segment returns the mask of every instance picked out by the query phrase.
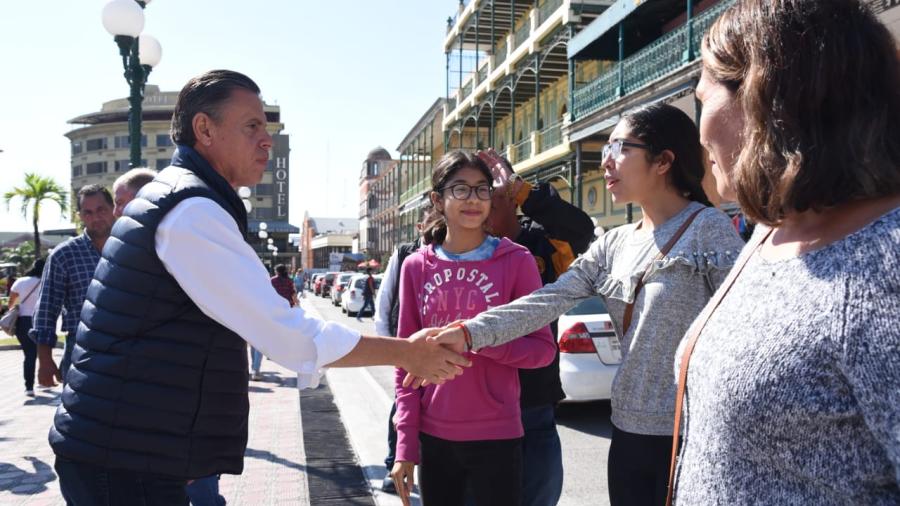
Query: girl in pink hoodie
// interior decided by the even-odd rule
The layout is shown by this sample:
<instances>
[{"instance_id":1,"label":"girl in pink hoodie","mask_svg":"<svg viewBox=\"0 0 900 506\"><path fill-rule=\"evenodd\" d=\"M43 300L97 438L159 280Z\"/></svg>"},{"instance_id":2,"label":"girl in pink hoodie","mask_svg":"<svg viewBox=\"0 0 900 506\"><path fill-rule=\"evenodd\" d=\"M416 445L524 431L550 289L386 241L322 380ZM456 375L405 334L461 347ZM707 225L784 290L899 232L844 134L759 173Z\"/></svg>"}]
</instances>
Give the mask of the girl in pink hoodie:
<instances>
[{"instance_id":1,"label":"girl in pink hoodie","mask_svg":"<svg viewBox=\"0 0 900 506\"><path fill-rule=\"evenodd\" d=\"M397 411L395 419L398 435L395 464L391 474L404 504L408 504L415 464L419 464L419 481L424 506L463 505L467 487L479 506L519 505L522 475L522 456L518 369L544 367L554 359L556 346L548 326L501 346L482 349L466 355L473 365L453 381L421 389L403 388L404 369L396 371ZM535 260L527 249L506 239L498 239L485 233L484 225L491 209L492 173L480 159L460 150L446 154L435 168L432 177L431 208L425 219L423 234L426 246L406 259L401 268L399 301L400 305L398 335L405 338L424 327L439 327L474 316L487 309L511 301L542 287Z\"/></svg>"}]
</instances>

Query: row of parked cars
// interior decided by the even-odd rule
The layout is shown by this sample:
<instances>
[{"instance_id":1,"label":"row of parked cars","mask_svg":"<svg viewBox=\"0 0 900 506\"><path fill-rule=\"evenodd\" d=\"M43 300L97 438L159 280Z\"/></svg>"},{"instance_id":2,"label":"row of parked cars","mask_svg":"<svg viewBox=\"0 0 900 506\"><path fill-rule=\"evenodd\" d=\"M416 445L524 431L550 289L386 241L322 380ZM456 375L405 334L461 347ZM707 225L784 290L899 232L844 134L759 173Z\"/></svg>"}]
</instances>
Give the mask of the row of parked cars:
<instances>
[{"instance_id":1,"label":"row of parked cars","mask_svg":"<svg viewBox=\"0 0 900 506\"><path fill-rule=\"evenodd\" d=\"M363 292L368 274L353 272L328 272L313 275L311 279L311 289L315 295L330 299L333 305L341 307L342 312L350 316L357 316L363 305ZM374 275L376 291L380 285L382 275ZM364 315L372 316L372 310L367 310Z\"/></svg>"},{"instance_id":2,"label":"row of parked cars","mask_svg":"<svg viewBox=\"0 0 900 506\"><path fill-rule=\"evenodd\" d=\"M560 376L567 402L577 402L609 399L613 379L622 360L622 351L606 307L601 297L595 296L585 300L559 318L557 339L560 351ZM363 305L362 293L366 280L366 274L351 272L328 272L314 275L311 281L313 293L324 298L330 298L333 305L341 307L342 312L355 317ZM380 286L381 276L375 275L376 289Z\"/></svg>"}]
</instances>

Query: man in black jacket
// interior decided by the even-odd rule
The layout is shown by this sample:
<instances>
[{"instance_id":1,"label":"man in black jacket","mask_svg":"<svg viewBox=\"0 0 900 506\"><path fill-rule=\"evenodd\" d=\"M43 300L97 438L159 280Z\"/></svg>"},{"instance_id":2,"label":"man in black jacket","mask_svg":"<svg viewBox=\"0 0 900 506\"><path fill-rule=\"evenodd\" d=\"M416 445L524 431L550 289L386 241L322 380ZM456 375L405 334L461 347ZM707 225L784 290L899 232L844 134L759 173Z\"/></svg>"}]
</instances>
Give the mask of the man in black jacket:
<instances>
[{"instance_id":1,"label":"man in black jacket","mask_svg":"<svg viewBox=\"0 0 900 506\"><path fill-rule=\"evenodd\" d=\"M528 248L534 257L544 285L554 282L568 267L576 256L586 251L593 238L593 222L585 212L562 199L548 182L533 187L515 173L508 162L491 149L478 154L491 169L495 179L491 213L487 223L493 235L506 237ZM557 504L561 494L563 478L561 446L555 423L555 405L564 397L559 376L559 351L554 361L546 367L519 371L521 390L520 399L524 431L523 450L524 472L522 506L545 506ZM557 321L551 323L552 334L557 335ZM524 216L516 216L519 206Z\"/></svg>"}]
</instances>

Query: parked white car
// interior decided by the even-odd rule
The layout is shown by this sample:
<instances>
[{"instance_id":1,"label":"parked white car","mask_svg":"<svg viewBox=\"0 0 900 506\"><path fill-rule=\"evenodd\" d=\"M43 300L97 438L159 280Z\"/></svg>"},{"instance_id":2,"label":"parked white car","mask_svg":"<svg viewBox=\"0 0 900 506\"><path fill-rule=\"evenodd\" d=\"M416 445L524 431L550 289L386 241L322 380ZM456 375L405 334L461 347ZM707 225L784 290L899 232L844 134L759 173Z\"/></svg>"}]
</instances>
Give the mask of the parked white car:
<instances>
[{"instance_id":1,"label":"parked white car","mask_svg":"<svg viewBox=\"0 0 900 506\"><path fill-rule=\"evenodd\" d=\"M341 297L342 293L346 288L348 283L353 276L358 273L352 272L340 272L335 278L330 293L331 301L334 306L339 306L341 303Z\"/></svg>"},{"instance_id":2,"label":"parked white car","mask_svg":"<svg viewBox=\"0 0 900 506\"><path fill-rule=\"evenodd\" d=\"M566 396L563 402L578 402L610 399L612 382L622 359L620 343L615 333L602 297L596 296L585 300L577 306L560 317L558 321L558 340L560 351L560 377L563 390Z\"/></svg>"},{"instance_id":3,"label":"parked white car","mask_svg":"<svg viewBox=\"0 0 900 506\"><path fill-rule=\"evenodd\" d=\"M351 316L355 316L359 312L363 305L363 291L367 278L367 274L357 274L350 278L347 287L343 292L341 296L341 310ZM381 282L381 275L374 275L376 294Z\"/></svg>"}]
</instances>

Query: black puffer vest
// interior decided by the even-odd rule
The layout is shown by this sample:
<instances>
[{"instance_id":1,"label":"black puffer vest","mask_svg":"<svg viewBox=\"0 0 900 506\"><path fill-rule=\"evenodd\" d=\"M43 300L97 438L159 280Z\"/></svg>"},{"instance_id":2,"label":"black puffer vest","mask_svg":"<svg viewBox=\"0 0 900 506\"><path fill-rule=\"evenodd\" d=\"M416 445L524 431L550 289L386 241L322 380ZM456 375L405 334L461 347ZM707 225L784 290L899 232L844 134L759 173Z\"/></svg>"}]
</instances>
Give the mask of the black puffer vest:
<instances>
[{"instance_id":1,"label":"black puffer vest","mask_svg":"<svg viewBox=\"0 0 900 506\"><path fill-rule=\"evenodd\" d=\"M209 198L230 213L246 235L246 211L232 188L197 152L179 145L171 165L144 187L115 224L87 293L66 386L50 432L50 443L57 456L102 467L192 479L223 473L242 473L249 410L247 349L244 339L204 314L167 271L155 252L155 233L160 222L179 202L191 197Z\"/></svg>"}]
</instances>

